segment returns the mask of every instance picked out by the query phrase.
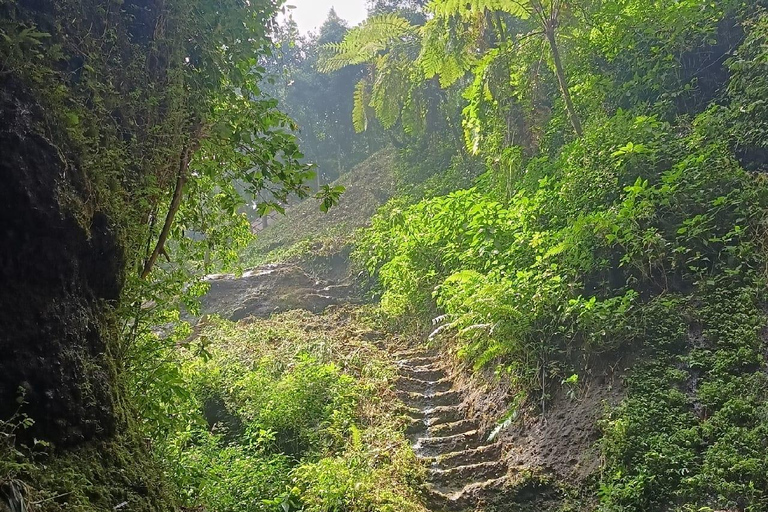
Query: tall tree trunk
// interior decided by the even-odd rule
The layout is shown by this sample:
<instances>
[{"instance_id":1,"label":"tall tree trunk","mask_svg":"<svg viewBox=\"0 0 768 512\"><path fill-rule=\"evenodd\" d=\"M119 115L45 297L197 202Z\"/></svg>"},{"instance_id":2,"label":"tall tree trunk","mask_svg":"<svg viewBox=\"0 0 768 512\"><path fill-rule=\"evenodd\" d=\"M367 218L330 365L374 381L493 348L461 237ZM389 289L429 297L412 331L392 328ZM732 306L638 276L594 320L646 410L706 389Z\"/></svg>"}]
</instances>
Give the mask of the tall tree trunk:
<instances>
[{"instance_id":1,"label":"tall tree trunk","mask_svg":"<svg viewBox=\"0 0 768 512\"><path fill-rule=\"evenodd\" d=\"M557 77L566 108L569 119L576 133L580 138L583 134L582 126L573 104L557 44L555 34L555 28L554 21L550 20L544 28L545 34L550 46L554 62Z\"/></svg>"},{"instance_id":2,"label":"tall tree trunk","mask_svg":"<svg viewBox=\"0 0 768 512\"><path fill-rule=\"evenodd\" d=\"M187 180L187 173L192 147L187 147L183 151L180 161L173 197L159 237L154 249L146 261L141 274L141 278L144 279L148 276L155 264L158 257L162 254L167 255L165 245L169 236L174 219L180 207L183 194L183 190Z\"/></svg>"}]
</instances>

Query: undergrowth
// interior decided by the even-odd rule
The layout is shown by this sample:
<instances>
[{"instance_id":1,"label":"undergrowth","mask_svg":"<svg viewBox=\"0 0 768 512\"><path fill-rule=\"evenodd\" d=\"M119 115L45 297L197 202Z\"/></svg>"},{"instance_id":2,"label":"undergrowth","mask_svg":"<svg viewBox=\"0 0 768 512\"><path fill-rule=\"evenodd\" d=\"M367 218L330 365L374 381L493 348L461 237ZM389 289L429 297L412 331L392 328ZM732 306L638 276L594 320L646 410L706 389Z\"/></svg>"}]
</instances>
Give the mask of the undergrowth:
<instances>
[{"instance_id":1,"label":"undergrowth","mask_svg":"<svg viewBox=\"0 0 768 512\"><path fill-rule=\"evenodd\" d=\"M382 353L368 338L374 336L359 312L343 311L319 317L299 310L266 319L237 324L211 317L200 331L197 343L189 344L182 361L182 380L191 392L187 403L178 406L195 408L202 417L168 433L167 440L161 447L169 472L191 504L200 504L211 510L304 511L425 511L413 488L423 477L422 470L403 435L404 421L390 387L395 372Z\"/></svg>"}]
</instances>

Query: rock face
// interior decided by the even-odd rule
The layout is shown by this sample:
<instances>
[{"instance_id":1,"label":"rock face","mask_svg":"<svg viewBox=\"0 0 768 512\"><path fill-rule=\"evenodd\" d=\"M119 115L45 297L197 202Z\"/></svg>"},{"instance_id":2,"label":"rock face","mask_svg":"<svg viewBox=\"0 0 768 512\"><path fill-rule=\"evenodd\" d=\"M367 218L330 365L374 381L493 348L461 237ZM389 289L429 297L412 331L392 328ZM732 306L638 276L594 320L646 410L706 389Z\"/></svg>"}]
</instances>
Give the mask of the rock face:
<instances>
[{"instance_id":1,"label":"rock face","mask_svg":"<svg viewBox=\"0 0 768 512\"><path fill-rule=\"evenodd\" d=\"M202 314L216 313L235 322L250 316L264 318L272 314L295 309L305 309L315 313L321 313L327 306L359 302L358 291L355 285L345 280L324 279L311 276L299 266L288 264L275 264L263 266L246 272L241 276L227 275L210 275L205 279L210 285L210 290L202 300Z\"/></svg>"},{"instance_id":2,"label":"rock face","mask_svg":"<svg viewBox=\"0 0 768 512\"><path fill-rule=\"evenodd\" d=\"M51 440L59 445L73 445L111 433L115 426L112 388L115 376L107 353L110 326L106 320L109 305L118 299L122 284L123 255L107 217L97 212L86 216L91 226L85 228L64 204L86 203L81 173L41 131L43 112L19 85L6 78L0 84L0 266L0 419L9 419L18 408L17 399L22 392L27 403L22 410L36 422L27 434Z\"/></svg>"}]
</instances>

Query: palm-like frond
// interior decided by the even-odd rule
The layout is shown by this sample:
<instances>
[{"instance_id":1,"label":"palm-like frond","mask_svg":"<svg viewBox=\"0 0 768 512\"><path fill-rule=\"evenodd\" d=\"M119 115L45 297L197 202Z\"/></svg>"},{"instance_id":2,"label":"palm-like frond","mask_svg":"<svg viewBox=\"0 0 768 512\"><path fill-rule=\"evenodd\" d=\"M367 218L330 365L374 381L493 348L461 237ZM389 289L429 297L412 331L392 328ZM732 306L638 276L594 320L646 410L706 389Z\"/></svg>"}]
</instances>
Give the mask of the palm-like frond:
<instances>
[{"instance_id":1,"label":"palm-like frond","mask_svg":"<svg viewBox=\"0 0 768 512\"><path fill-rule=\"evenodd\" d=\"M376 70L376 76L373 87L370 104L373 108L379 121L384 128L388 129L395 125L399 118L407 99L410 88L411 77L409 67L411 63L399 61L388 54L377 59Z\"/></svg>"},{"instance_id":2,"label":"palm-like frond","mask_svg":"<svg viewBox=\"0 0 768 512\"><path fill-rule=\"evenodd\" d=\"M349 31L341 43L331 43L323 46L319 67L321 72L333 72L349 65L362 64L370 61L393 44L406 38L416 33L416 28L412 26L408 20L394 13L389 13L368 18L365 22Z\"/></svg>"},{"instance_id":3,"label":"palm-like frond","mask_svg":"<svg viewBox=\"0 0 768 512\"><path fill-rule=\"evenodd\" d=\"M368 119L367 110L369 101L368 84L366 80L360 80L356 85L354 93L353 104L353 125L356 132L359 133L365 131L368 125Z\"/></svg>"},{"instance_id":4,"label":"palm-like frond","mask_svg":"<svg viewBox=\"0 0 768 512\"><path fill-rule=\"evenodd\" d=\"M469 43L467 33L457 33L448 29L444 20L434 18L422 27L422 46L418 61L426 79L430 79L435 76L439 76L441 87L446 88L453 84L467 73L474 63L474 57L467 47Z\"/></svg>"},{"instance_id":5,"label":"palm-like frond","mask_svg":"<svg viewBox=\"0 0 768 512\"><path fill-rule=\"evenodd\" d=\"M472 16L483 13L485 11L497 11L504 12L519 18L526 19L531 15L531 7L530 0L432 0L428 5L427 9L437 17L464 16Z\"/></svg>"}]
</instances>

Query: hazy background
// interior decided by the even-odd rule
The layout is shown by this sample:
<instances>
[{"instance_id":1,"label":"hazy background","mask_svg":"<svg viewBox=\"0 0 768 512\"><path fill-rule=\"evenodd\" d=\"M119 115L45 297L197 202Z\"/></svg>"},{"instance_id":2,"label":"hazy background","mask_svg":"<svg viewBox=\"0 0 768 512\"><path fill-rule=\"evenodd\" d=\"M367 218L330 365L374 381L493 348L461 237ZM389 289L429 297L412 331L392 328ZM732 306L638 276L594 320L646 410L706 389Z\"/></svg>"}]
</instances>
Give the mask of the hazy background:
<instances>
[{"instance_id":1,"label":"hazy background","mask_svg":"<svg viewBox=\"0 0 768 512\"><path fill-rule=\"evenodd\" d=\"M363 20L366 16L366 11L365 0L287 0L286 5L294 5L296 8L289 11L297 23L300 30L303 34L316 29L321 25L326 18L329 10L333 7L341 18L347 21L350 26L354 26Z\"/></svg>"}]
</instances>

